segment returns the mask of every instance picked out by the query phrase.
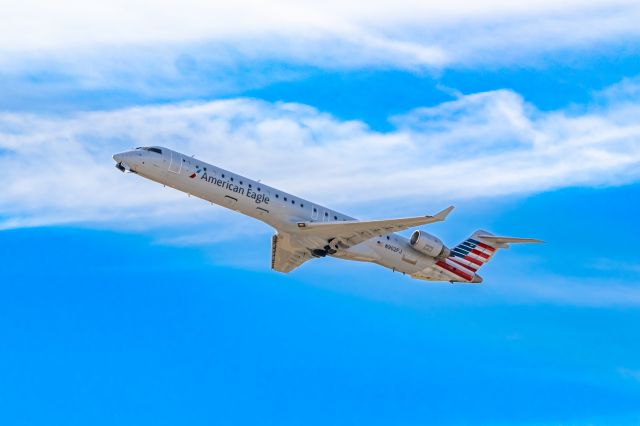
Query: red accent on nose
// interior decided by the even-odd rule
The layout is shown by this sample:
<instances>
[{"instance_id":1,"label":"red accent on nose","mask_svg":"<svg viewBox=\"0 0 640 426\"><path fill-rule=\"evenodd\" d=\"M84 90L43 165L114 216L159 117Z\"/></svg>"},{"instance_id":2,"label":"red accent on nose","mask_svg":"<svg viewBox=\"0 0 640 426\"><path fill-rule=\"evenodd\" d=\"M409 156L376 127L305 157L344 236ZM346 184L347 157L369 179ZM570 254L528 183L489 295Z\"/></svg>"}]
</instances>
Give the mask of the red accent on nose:
<instances>
[{"instance_id":1,"label":"red accent on nose","mask_svg":"<svg viewBox=\"0 0 640 426\"><path fill-rule=\"evenodd\" d=\"M191 179L192 177L192 179L196 177L196 173L193 173L190 177Z\"/></svg>"}]
</instances>

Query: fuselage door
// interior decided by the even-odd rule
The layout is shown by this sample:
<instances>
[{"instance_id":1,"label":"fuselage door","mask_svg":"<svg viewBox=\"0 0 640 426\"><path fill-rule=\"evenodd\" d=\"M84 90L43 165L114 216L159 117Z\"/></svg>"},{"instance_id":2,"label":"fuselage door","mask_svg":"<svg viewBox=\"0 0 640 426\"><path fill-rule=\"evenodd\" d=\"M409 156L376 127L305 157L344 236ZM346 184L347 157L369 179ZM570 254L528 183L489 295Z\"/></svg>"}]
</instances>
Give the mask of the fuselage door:
<instances>
[{"instance_id":1,"label":"fuselage door","mask_svg":"<svg viewBox=\"0 0 640 426\"><path fill-rule=\"evenodd\" d=\"M171 158L168 170L171 172L178 174L180 173L182 166L182 155L178 153L171 151Z\"/></svg>"},{"instance_id":2,"label":"fuselage door","mask_svg":"<svg viewBox=\"0 0 640 426\"><path fill-rule=\"evenodd\" d=\"M319 210L317 207L317 206L312 205L311 208L311 218L313 221L317 221L319 217Z\"/></svg>"}]
</instances>

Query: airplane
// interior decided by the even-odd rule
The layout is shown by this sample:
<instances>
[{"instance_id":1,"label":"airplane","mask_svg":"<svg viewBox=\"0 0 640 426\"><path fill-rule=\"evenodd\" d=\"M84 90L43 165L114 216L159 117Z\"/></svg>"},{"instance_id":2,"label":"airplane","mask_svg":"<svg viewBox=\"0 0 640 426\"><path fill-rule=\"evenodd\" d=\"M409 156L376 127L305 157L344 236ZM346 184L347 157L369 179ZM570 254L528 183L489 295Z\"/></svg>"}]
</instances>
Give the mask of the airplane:
<instances>
[{"instance_id":1,"label":"airplane","mask_svg":"<svg viewBox=\"0 0 640 426\"><path fill-rule=\"evenodd\" d=\"M359 220L302 198L239 175L170 149L158 146L149 146L113 155L117 168L123 172L128 171L167 186L262 221L276 230L272 238L271 269L287 274L310 259L328 256L349 260L374 263L419 280L477 284L484 281L477 271L492 258L497 249L508 248L510 243L540 243L538 239L497 236L479 229L463 242L452 248L447 247L438 237L417 229L407 238L395 233L423 225L444 221L454 207L450 206L434 215L378 220Z\"/></svg>"}]
</instances>

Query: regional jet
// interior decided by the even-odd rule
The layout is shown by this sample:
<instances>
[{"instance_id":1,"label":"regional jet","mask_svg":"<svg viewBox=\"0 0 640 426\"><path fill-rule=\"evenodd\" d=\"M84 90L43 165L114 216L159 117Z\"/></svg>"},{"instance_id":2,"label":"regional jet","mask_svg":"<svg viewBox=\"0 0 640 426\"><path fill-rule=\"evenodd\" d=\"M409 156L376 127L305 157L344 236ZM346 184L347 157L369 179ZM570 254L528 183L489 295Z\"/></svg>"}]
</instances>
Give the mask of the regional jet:
<instances>
[{"instance_id":1,"label":"regional jet","mask_svg":"<svg viewBox=\"0 0 640 426\"><path fill-rule=\"evenodd\" d=\"M286 274L311 259L330 256L342 259L374 263L419 280L446 281L453 283L481 283L482 279L477 272L501 248L508 248L510 243L539 243L536 239L497 236L479 229L463 242L450 249L437 237L421 230L415 230L408 239L397 232L445 220L454 207L449 207L433 215L379 220L359 220L318 204L164 147L151 146L113 155L117 168L123 172L128 171L164 185L262 221L275 229L272 239L271 268Z\"/></svg>"}]
</instances>

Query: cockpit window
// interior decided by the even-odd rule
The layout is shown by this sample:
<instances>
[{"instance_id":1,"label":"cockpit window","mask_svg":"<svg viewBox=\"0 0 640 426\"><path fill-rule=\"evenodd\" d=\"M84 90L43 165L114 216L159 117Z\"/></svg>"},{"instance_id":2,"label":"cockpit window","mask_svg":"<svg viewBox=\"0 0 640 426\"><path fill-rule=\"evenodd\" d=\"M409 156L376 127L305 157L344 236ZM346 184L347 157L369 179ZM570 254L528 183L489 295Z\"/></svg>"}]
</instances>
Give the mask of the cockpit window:
<instances>
[{"instance_id":1,"label":"cockpit window","mask_svg":"<svg viewBox=\"0 0 640 426\"><path fill-rule=\"evenodd\" d=\"M157 153L160 154L162 154L162 150L158 148L152 147L140 147L136 149L139 149L144 150Z\"/></svg>"}]
</instances>

